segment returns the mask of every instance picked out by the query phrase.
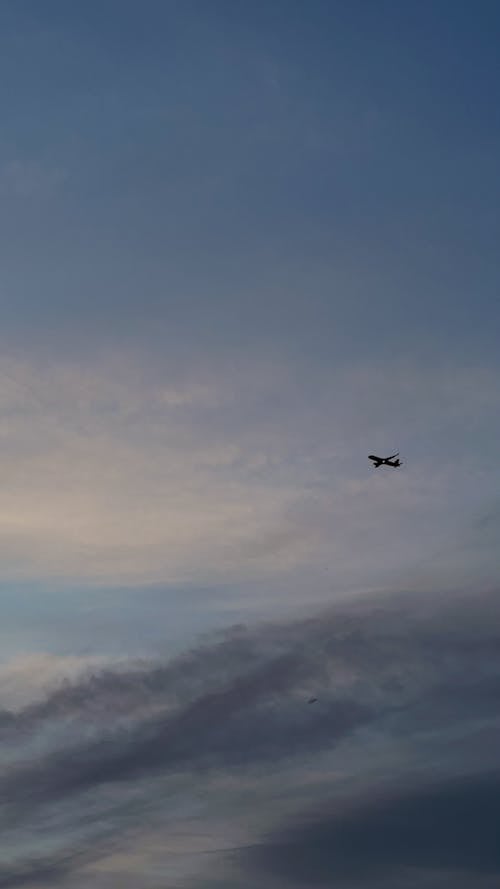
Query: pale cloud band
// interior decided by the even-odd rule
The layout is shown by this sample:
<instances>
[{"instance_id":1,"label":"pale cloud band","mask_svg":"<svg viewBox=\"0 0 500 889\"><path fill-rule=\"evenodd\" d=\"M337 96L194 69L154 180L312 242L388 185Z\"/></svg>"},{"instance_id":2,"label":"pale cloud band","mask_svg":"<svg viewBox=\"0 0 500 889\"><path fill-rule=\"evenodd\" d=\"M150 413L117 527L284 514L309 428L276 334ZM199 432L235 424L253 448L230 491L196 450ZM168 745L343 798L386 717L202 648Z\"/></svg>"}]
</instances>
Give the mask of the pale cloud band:
<instances>
[{"instance_id":1,"label":"pale cloud band","mask_svg":"<svg viewBox=\"0 0 500 889\"><path fill-rule=\"evenodd\" d=\"M446 516L455 522L454 503L478 505L491 489L490 471L495 471L486 439L500 391L497 373L483 368L451 371L405 367L340 368L332 379L320 381L312 373L298 382L295 369L287 363L242 363L229 369L222 362L208 374L177 374L168 368L149 367L144 358L116 354L91 365L74 362L30 363L4 358L0 365L1 434L3 479L0 519L0 549L5 579L79 580L93 584L208 582L283 577L297 568L334 566L336 582L364 586L383 576L384 544L389 533L395 569L432 552L441 541L440 525ZM366 461L367 448L385 451L395 443L408 460L400 475L370 474ZM479 458L468 453L471 430L467 414L474 418L474 436L483 437ZM357 573L359 546L364 552L362 573ZM429 430L424 442L421 427Z\"/></svg>"}]
</instances>

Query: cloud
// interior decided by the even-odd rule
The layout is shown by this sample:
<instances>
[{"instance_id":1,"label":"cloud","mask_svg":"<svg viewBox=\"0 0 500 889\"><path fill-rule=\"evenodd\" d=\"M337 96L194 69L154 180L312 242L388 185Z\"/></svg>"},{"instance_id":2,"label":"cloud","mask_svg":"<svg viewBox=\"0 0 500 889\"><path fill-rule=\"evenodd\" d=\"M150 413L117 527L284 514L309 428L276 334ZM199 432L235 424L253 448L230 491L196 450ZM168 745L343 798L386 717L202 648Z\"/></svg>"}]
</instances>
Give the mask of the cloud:
<instances>
[{"instance_id":1,"label":"cloud","mask_svg":"<svg viewBox=\"0 0 500 889\"><path fill-rule=\"evenodd\" d=\"M206 690L189 703L157 715L140 719L138 724L105 733L96 740L48 755L34 766L13 767L10 777L0 780L0 791L4 801L13 803L17 810L25 802L31 808L38 803L45 803L104 784L144 777L153 774L196 765L207 768L222 764L243 766L262 761L269 762L327 743L332 744L372 717L370 709L354 700L340 696L317 722L315 738L311 738L309 717L306 712L282 710L275 696L286 696L314 673L314 663L292 652L269 659L254 669L237 676L213 691ZM28 715L47 718L61 703L60 696L53 696L43 712L36 709ZM71 710L71 690L66 700ZM22 713L16 722L23 724ZM73 692L78 697L78 687ZM99 686L93 692L99 694Z\"/></svg>"},{"instance_id":2,"label":"cloud","mask_svg":"<svg viewBox=\"0 0 500 889\"><path fill-rule=\"evenodd\" d=\"M9 465L10 481L0 516L0 547L5 557L5 571L12 577L29 577L38 574L55 578L76 577L100 583L177 582L211 573L214 577L254 570L255 558L244 555L245 541L280 526L283 514L297 495L297 486L286 487L249 477L245 467L256 454L244 448L237 434L226 439L225 430L210 428L220 400L232 402L234 395L219 387L157 382L150 385L135 378L133 368L100 374L63 367L35 371L27 365L2 367L3 391L0 395L6 414L3 442L5 463ZM290 548L281 560L273 553L258 560L257 570L271 572L296 563ZM209 416L200 436L196 410Z\"/></svg>"},{"instance_id":3,"label":"cloud","mask_svg":"<svg viewBox=\"0 0 500 889\"><path fill-rule=\"evenodd\" d=\"M500 683L498 622L500 597L492 594L466 597L378 597L344 603L305 620L232 629L167 662L123 664L76 678L17 711L5 711L0 726L4 759L0 779L0 816L13 863L5 871L37 884L54 862L53 883L119 854L124 842L139 850L148 830L175 835L184 828L207 835L200 848L223 848L221 838L247 812L245 845L254 845L231 859L247 879L256 873L294 885L285 863L279 871L283 846L317 848L319 865L309 881L321 883L327 868L327 848L338 849L338 874L365 879L356 855L350 865L346 850L365 845L383 876L390 853L370 845L370 836L381 834L384 823L405 851L394 855L395 868L475 867L481 841L478 835L453 861L448 812L467 803L495 807L486 785L498 772L498 746L491 741L499 727L494 704ZM434 810L443 836L441 860L424 827ZM37 856L32 849L43 823L50 849ZM214 874L226 857L214 853ZM495 864L487 840L485 861ZM306 703L312 691L319 700L313 707ZM253 821L248 819L248 799L253 799ZM33 877L39 858L41 876ZM304 868L313 860L304 852ZM221 823L214 822L214 803Z\"/></svg>"},{"instance_id":4,"label":"cloud","mask_svg":"<svg viewBox=\"0 0 500 889\"><path fill-rule=\"evenodd\" d=\"M349 806L338 805L333 799L328 810L302 815L302 823L290 825L265 842L240 853L240 857L254 872L255 879L277 877L287 885L327 885L340 880L345 887L384 885L391 887L413 885L412 879L436 878L442 871L446 877L464 877L471 881L484 875L500 878L500 856L497 827L500 816L500 772L460 777L451 781L384 791L380 789L366 800L356 801Z\"/></svg>"},{"instance_id":5,"label":"cloud","mask_svg":"<svg viewBox=\"0 0 500 889\"><path fill-rule=\"evenodd\" d=\"M1 446L5 472L0 515L0 550L5 578L18 580L38 578L60 582L78 580L88 584L213 583L286 578L299 569L316 575L318 594L345 586L386 585L390 577L455 533L459 508L489 496L488 463L467 460L467 473L455 437L453 461L449 459L447 434L455 431L456 414L490 423L498 392L498 377L482 368L455 377L407 368L342 368L328 385L312 374L299 381L287 362L241 362L229 367L179 369L174 363L160 365L129 354L116 353L94 361L28 362L5 356L0 363ZM398 446L405 458L405 470L397 475L370 473L365 453ZM431 460L427 444L422 452L422 424L434 424ZM492 558L483 545L477 559L484 565L484 581L492 571ZM456 581L451 558L441 572ZM473 392L481 390L481 405Z\"/></svg>"},{"instance_id":6,"label":"cloud","mask_svg":"<svg viewBox=\"0 0 500 889\"><path fill-rule=\"evenodd\" d=\"M19 866L0 868L0 888L8 889L20 886L35 886L43 884L49 884L56 885L75 868L75 865L84 863L85 857L75 853L63 853L59 856L40 858L26 861Z\"/></svg>"},{"instance_id":7,"label":"cloud","mask_svg":"<svg viewBox=\"0 0 500 889\"><path fill-rule=\"evenodd\" d=\"M104 667L109 661L109 657L96 655L92 656L65 656L50 654L46 652L34 652L27 654L18 654L0 666L0 699L4 707L14 709L25 708L34 700L38 699L53 687L58 685L63 681L74 680L84 674Z\"/></svg>"}]
</instances>

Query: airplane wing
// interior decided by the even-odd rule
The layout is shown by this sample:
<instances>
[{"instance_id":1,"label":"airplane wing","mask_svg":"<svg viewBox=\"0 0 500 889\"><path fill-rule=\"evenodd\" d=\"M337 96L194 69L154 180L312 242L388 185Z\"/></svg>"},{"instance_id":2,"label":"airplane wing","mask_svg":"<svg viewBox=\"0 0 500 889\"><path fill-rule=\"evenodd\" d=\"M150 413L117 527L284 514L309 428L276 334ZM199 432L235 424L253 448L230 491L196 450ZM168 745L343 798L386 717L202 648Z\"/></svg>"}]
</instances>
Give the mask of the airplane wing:
<instances>
[{"instance_id":1,"label":"airplane wing","mask_svg":"<svg viewBox=\"0 0 500 889\"><path fill-rule=\"evenodd\" d=\"M399 452L396 453L385 459L389 460L393 459L395 457L399 456Z\"/></svg>"}]
</instances>

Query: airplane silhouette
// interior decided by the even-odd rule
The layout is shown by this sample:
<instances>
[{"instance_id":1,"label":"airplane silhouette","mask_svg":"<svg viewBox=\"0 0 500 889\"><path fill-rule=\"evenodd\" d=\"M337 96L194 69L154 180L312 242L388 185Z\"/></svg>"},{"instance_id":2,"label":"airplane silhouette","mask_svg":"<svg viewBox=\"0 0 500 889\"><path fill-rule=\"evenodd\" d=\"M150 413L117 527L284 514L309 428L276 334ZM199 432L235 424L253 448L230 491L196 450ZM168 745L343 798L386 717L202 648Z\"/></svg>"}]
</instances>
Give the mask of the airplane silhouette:
<instances>
[{"instance_id":1,"label":"airplane silhouette","mask_svg":"<svg viewBox=\"0 0 500 889\"><path fill-rule=\"evenodd\" d=\"M400 467L402 465L400 459L393 460L393 458L399 456L399 452L398 452L386 458L381 458L374 455L368 455L368 459L372 460L374 464L374 468L378 468L382 465L390 466L396 468Z\"/></svg>"}]
</instances>

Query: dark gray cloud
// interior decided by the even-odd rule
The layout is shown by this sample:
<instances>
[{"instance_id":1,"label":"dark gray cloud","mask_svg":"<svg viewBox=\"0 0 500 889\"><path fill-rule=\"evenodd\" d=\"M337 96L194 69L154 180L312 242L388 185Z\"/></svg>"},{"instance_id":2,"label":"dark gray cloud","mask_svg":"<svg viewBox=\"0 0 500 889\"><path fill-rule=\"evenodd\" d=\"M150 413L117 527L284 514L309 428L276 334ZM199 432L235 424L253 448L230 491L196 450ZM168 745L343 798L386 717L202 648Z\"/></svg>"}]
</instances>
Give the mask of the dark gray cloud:
<instances>
[{"instance_id":1,"label":"dark gray cloud","mask_svg":"<svg viewBox=\"0 0 500 889\"><path fill-rule=\"evenodd\" d=\"M309 683L338 688L339 672L349 671L348 689L358 699L361 694L367 700L390 692L396 704L399 692L406 703L414 697L444 694L448 700L463 700L469 687L476 702L497 682L499 600L496 593L482 594L476 610L470 597L398 595L355 600L302 620L257 625L253 630L240 624L217 635L209 634L197 646L165 662L135 662L128 668L123 663L118 668L93 670L77 681L66 681L45 697L17 711L0 710L0 732L6 741L12 733L40 728L47 722L84 720L100 725L121 721L132 725L156 712L170 715L207 699L223 701L221 719L232 714L232 707L243 708L249 695L253 701L284 701L284 694ZM446 685L451 672L452 688Z\"/></svg>"},{"instance_id":2,"label":"dark gray cloud","mask_svg":"<svg viewBox=\"0 0 500 889\"><path fill-rule=\"evenodd\" d=\"M217 690L205 692L185 707L177 707L174 712L141 720L134 726L105 734L96 740L67 751L58 751L33 764L23 765L0 781L0 794L5 803L10 802L15 808L48 802L107 783L138 779L159 771L197 767L249 765L273 760L330 745L373 717L369 708L350 697L337 696L315 723L313 735L309 713L304 707L305 698L289 707L285 698L305 680L313 678L312 664L292 653L276 658L233 679ZM284 696L283 704L275 700L277 695Z\"/></svg>"},{"instance_id":3,"label":"dark gray cloud","mask_svg":"<svg viewBox=\"0 0 500 889\"><path fill-rule=\"evenodd\" d=\"M311 885L374 886L382 878L387 886L407 886L406 880L416 872L424 875L461 873L472 880L474 876L490 875L500 879L500 845L498 839L498 825L500 821L500 771L492 774L463 777L444 783L378 791L366 800L345 806L332 799L329 809L306 816L301 824L292 824L261 845L240 853L241 863L265 877L278 877L289 885Z\"/></svg>"},{"instance_id":4,"label":"dark gray cloud","mask_svg":"<svg viewBox=\"0 0 500 889\"><path fill-rule=\"evenodd\" d=\"M0 889L14 889L19 886L47 884L60 884L61 880L77 866L83 864L88 856L77 852L68 852L58 855L31 859L10 867L0 868Z\"/></svg>"},{"instance_id":5,"label":"dark gray cloud","mask_svg":"<svg viewBox=\"0 0 500 889\"><path fill-rule=\"evenodd\" d=\"M12 885L33 882L67 883L70 873L103 854L100 838L107 832L118 845L126 830L168 806L164 782L182 778L194 788L210 776L255 779L262 805L262 776L286 775L287 800L281 832L238 861L247 873L269 871L269 878L293 882L281 860L288 846L319 851L303 854L303 869L312 866L312 877L289 865L306 882L326 880L329 850L336 850L337 875L354 880L367 878L354 850L361 847L381 875L411 868L475 867L482 841L478 830L466 861L465 845L453 859L453 829L448 823L450 811L466 809L468 792L473 806L495 817L495 803L490 789L497 786L497 701L500 682L499 596L494 593L466 597L399 595L354 600L300 621L234 628L165 663L135 664L130 669L104 670L63 686L18 712L4 712L0 727L7 759L0 775L0 815L3 828L25 836L12 869ZM331 773L325 773L325 789L343 784L335 805L312 816L297 814L292 787L317 757L329 758ZM61 846L43 859L36 878L29 831L48 818L60 818ZM433 811L437 814L443 842L430 841L426 826ZM491 836L484 832L484 862L494 866ZM392 864L382 838L391 846L400 843ZM311 693L319 699L312 708L306 705ZM477 781L465 781L468 772L477 772ZM422 791L415 782L416 771L422 776ZM390 764L391 749L400 757Z\"/></svg>"}]
</instances>

